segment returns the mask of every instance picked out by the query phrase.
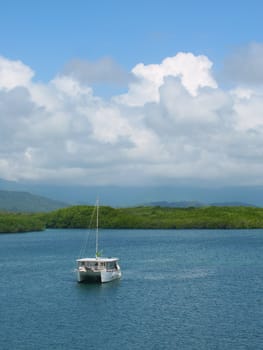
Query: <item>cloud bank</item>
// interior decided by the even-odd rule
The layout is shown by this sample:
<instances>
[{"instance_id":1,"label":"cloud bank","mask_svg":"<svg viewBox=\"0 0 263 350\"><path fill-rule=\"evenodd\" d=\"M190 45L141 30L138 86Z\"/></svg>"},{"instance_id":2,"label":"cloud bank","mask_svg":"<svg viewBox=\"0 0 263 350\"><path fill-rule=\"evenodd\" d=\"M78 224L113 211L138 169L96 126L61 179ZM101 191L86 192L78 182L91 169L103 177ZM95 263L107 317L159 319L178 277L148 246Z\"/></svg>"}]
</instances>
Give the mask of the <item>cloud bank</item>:
<instances>
[{"instance_id":1,"label":"cloud bank","mask_svg":"<svg viewBox=\"0 0 263 350\"><path fill-rule=\"evenodd\" d=\"M251 55L251 47L244 49L236 59L237 63L235 73L236 86L230 90L220 88L213 75L212 63L207 56L196 56L191 53L179 53L173 57L165 58L162 62L148 65L139 62L127 75L111 60L105 61L104 71L101 60L98 64L76 60L69 64L67 69L45 84L34 81L35 72L24 63L0 56L0 178L11 180L22 180L94 185L133 185L176 184L180 182L207 182L217 184L263 184L262 174L263 170L263 91L261 86L251 73L250 79L243 73L242 65L262 60L261 46ZM109 100L94 94L92 82L128 82L127 92L113 97ZM259 63L256 68L260 73L262 68ZM231 60L229 72L234 65ZM246 87L241 81L246 81Z\"/></svg>"}]
</instances>

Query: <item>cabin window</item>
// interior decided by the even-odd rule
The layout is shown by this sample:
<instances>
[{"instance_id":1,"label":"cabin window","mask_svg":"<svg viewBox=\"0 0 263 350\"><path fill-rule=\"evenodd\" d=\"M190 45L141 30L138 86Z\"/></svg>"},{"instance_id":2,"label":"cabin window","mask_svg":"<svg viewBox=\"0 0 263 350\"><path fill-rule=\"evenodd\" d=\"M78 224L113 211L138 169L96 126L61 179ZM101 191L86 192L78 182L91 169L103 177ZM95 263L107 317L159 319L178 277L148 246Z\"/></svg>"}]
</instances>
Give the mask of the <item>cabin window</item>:
<instances>
[{"instance_id":1,"label":"cabin window","mask_svg":"<svg viewBox=\"0 0 263 350\"><path fill-rule=\"evenodd\" d=\"M107 268L110 269L114 269L115 265L115 262L108 262L107 264Z\"/></svg>"}]
</instances>

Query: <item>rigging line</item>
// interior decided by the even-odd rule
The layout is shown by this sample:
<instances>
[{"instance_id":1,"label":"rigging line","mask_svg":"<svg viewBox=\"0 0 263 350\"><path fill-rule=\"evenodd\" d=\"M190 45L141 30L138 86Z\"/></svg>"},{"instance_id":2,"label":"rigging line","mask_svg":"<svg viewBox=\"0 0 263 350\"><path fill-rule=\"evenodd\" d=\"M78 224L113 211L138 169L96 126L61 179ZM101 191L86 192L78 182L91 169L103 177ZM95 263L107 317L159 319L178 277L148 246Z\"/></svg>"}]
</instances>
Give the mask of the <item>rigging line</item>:
<instances>
[{"instance_id":1,"label":"rigging line","mask_svg":"<svg viewBox=\"0 0 263 350\"><path fill-rule=\"evenodd\" d=\"M96 207L94 207L90 220L86 237L84 240L84 241L80 249L79 256L80 257L82 257L84 254L86 250L88 243L90 235L91 228L94 217L96 211Z\"/></svg>"}]
</instances>

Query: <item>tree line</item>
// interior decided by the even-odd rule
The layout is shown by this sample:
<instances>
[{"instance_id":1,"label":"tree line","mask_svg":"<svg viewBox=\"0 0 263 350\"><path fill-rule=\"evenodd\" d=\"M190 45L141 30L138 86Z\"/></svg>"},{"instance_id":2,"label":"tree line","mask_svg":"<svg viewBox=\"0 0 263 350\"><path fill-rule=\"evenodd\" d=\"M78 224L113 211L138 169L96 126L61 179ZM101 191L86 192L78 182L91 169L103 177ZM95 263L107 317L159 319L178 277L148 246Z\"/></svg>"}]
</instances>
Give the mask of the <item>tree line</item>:
<instances>
[{"instance_id":1,"label":"tree line","mask_svg":"<svg viewBox=\"0 0 263 350\"><path fill-rule=\"evenodd\" d=\"M242 229L263 228L263 208L247 207L216 207L212 206L197 208L180 208L148 207L116 208L101 206L99 213L99 224L100 228L118 229ZM37 231L49 228L55 229L56 228L83 228L94 227L96 220L91 220L94 215L94 208L90 206L73 206L66 208L57 210L47 213L22 214L4 213L0 213L0 232L16 232Z\"/></svg>"},{"instance_id":2,"label":"tree line","mask_svg":"<svg viewBox=\"0 0 263 350\"><path fill-rule=\"evenodd\" d=\"M0 233L17 233L21 232L40 231L45 230L46 226L44 221L41 219L32 214L25 214L9 213L3 212L1 213L0 214Z\"/></svg>"}]
</instances>

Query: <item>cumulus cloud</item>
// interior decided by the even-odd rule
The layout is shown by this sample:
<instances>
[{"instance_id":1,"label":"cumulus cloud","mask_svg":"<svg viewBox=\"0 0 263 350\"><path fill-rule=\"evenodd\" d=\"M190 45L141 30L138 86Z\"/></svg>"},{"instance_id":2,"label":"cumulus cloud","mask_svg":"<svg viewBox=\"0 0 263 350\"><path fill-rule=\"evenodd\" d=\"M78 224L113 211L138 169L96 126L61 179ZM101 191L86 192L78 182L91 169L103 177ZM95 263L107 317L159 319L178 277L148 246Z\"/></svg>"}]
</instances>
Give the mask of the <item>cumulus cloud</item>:
<instances>
[{"instance_id":1,"label":"cumulus cloud","mask_svg":"<svg viewBox=\"0 0 263 350\"><path fill-rule=\"evenodd\" d=\"M91 85L87 84L88 78L81 79L73 74L60 74L46 84L33 81L34 72L22 62L9 60L5 58L0 59L0 148L0 178L43 181L57 181L91 185L114 184L140 184L169 183L181 180L204 180L227 184L239 183L250 184L262 183L261 175L263 170L263 118L261 112L263 108L263 91L252 84L246 87L238 85L229 91L219 88L213 76L211 60L204 56L195 56L190 53L179 53L175 56L164 59L161 63L148 65L137 64L132 71L134 78L129 84L126 94L115 96L109 101L95 95Z\"/></svg>"},{"instance_id":2,"label":"cumulus cloud","mask_svg":"<svg viewBox=\"0 0 263 350\"><path fill-rule=\"evenodd\" d=\"M216 89L217 85L211 73L212 62L206 56L195 56L190 53L180 53L175 56L164 59L161 64L155 64L145 65L141 63L137 65L133 68L132 72L136 79L130 85L128 93L121 96L116 97L116 102L127 104L133 106L142 105L149 102L159 102L160 98L159 89L164 83L165 78L170 76L173 77L177 77L181 82L184 87L192 96L196 96L199 88L206 87L212 87Z\"/></svg>"},{"instance_id":3,"label":"cumulus cloud","mask_svg":"<svg viewBox=\"0 0 263 350\"><path fill-rule=\"evenodd\" d=\"M5 89L10 89L14 88L18 86L27 86L33 77L34 73L32 69L24 64L20 61L12 61L0 56L0 88Z\"/></svg>"}]
</instances>

